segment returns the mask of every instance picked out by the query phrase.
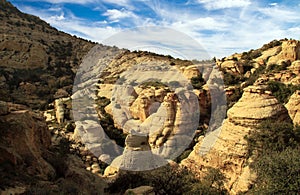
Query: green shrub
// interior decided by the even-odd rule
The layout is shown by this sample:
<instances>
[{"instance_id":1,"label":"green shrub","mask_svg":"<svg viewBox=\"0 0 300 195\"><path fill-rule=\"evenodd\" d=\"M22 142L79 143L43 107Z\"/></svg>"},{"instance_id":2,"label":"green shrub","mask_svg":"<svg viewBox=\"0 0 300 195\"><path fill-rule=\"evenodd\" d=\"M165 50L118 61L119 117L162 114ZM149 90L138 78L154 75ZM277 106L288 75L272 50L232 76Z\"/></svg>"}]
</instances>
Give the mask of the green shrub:
<instances>
[{"instance_id":1,"label":"green shrub","mask_svg":"<svg viewBox=\"0 0 300 195\"><path fill-rule=\"evenodd\" d=\"M300 85L290 85L292 84L286 85L280 82L276 81L270 81L266 84L268 84L268 88L266 88L272 92L272 93L277 99L280 103L287 103L289 99L289 98L296 90L300 90Z\"/></svg>"},{"instance_id":2,"label":"green shrub","mask_svg":"<svg viewBox=\"0 0 300 195\"><path fill-rule=\"evenodd\" d=\"M206 83L201 74L200 75L196 77L192 77L191 79L191 83L193 87L193 88L197 89L201 89L204 84Z\"/></svg>"},{"instance_id":3,"label":"green shrub","mask_svg":"<svg viewBox=\"0 0 300 195\"><path fill-rule=\"evenodd\" d=\"M257 178L252 190L251 188L250 194L298 194L300 187L300 133L300 129L298 126L294 127L291 123L274 121L264 121L257 129L252 131L246 138L248 145L248 155L253 157L253 161L250 165L250 168L257 173Z\"/></svg>"},{"instance_id":4,"label":"green shrub","mask_svg":"<svg viewBox=\"0 0 300 195\"><path fill-rule=\"evenodd\" d=\"M286 70L289 65L288 63L283 63L282 65L274 64L269 65L266 71L269 72L278 72L284 70Z\"/></svg>"},{"instance_id":5,"label":"green shrub","mask_svg":"<svg viewBox=\"0 0 300 195\"><path fill-rule=\"evenodd\" d=\"M264 51L268 49L272 48L276 46L280 46L282 44L281 41L275 40L271 41L270 43L264 44L262 48L260 49Z\"/></svg>"},{"instance_id":6,"label":"green shrub","mask_svg":"<svg viewBox=\"0 0 300 195\"><path fill-rule=\"evenodd\" d=\"M209 168L206 176L201 180L197 179L194 174L185 168L178 168L167 165L167 166L159 168L155 170L143 172L127 172L123 173L117 178L115 182L111 184L106 190L106 192L111 193L116 193L120 194L124 193L126 189L138 187L144 185L148 185L154 187L155 194L170 194L174 195L189 194L227 194L223 184L225 180L225 178L221 172L217 169Z\"/></svg>"},{"instance_id":7,"label":"green shrub","mask_svg":"<svg viewBox=\"0 0 300 195\"><path fill-rule=\"evenodd\" d=\"M287 148L296 146L300 139L296 132L292 123L286 122L280 122L269 120L262 122L260 126L256 129L250 132L250 133L246 138L248 145L248 155L251 156L254 152L259 156L263 155L273 151L277 151L281 152Z\"/></svg>"},{"instance_id":8,"label":"green shrub","mask_svg":"<svg viewBox=\"0 0 300 195\"><path fill-rule=\"evenodd\" d=\"M299 194L300 184L300 148L299 147L295 148L288 148L281 152L275 151L267 155L261 156L260 159L252 166L257 173L258 178L252 192L258 194Z\"/></svg>"}]
</instances>

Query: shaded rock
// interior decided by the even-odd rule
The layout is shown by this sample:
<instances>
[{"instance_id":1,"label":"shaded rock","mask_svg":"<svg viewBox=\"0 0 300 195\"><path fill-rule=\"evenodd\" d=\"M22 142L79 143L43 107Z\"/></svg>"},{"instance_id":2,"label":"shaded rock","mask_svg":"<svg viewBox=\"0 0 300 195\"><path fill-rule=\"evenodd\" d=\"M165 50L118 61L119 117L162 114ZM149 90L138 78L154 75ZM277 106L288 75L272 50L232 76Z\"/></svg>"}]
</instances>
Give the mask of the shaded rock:
<instances>
[{"instance_id":1,"label":"shaded rock","mask_svg":"<svg viewBox=\"0 0 300 195\"><path fill-rule=\"evenodd\" d=\"M0 102L0 115L5 115L9 113L7 102L1 101Z\"/></svg>"},{"instance_id":2,"label":"shaded rock","mask_svg":"<svg viewBox=\"0 0 300 195\"><path fill-rule=\"evenodd\" d=\"M68 97L69 95L69 94L66 90L62 89L58 89L54 95L54 97L55 99Z\"/></svg>"},{"instance_id":3,"label":"shaded rock","mask_svg":"<svg viewBox=\"0 0 300 195\"><path fill-rule=\"evenodd\" d=\"M126 190L124 194L127 195L132 195L130 194L139 195L152 195L156 194L154 192L154 188L150 186L139 186L139 187L132 189L130 189Z\"/></svg>"},{"instance_id":4,"label":"shaded rock","mask_svg":"<svg viewBox=\"0 0 300 195\"><path fill-rule=\"evenodd\" d=\"M51 136L46 124L42 116L31 111L27 110L17 110L10 113L6 115L1 117L0 122L0 127L1 131L0 138L0 163L9 162L17 166L22 165L25 163L28 167L24 170L31 175L35 175L45 179L49 178L53 178L55 176L55 172L51 165L42 157L44 153L51 144ZM19 107L16 105L11 105L14 107Z\"/></svg>"}]
</instances>

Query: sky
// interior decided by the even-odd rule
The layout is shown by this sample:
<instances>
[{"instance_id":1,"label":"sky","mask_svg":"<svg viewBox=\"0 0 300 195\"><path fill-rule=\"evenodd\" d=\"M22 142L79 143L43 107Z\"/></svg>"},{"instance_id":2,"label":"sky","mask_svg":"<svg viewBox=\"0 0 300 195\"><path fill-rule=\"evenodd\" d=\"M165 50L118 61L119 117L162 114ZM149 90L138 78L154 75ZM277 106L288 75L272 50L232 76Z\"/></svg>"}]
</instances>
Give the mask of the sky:
<instances>
[{"instance_id":1,"label":"sky","mask_svg":"<svg viewBox=\"0 0 300 195\"><path fill-rule=\"evenodd\" d=\"M15 6L23 12L38 16L59 30L90 40L101 43L109 43L112 37L118 37L114 40L120 40L120 35L123 40L122 47L127 47L124 41L128 36L132 36L132 29L136 28L151 29L165 29L168 33L171 28L175 32L181 33L189 37L200 45L209 54L206 56L220 58L228 56L235 53L239 53L259 48L264 44L276 39L289 38L300 40L300 1L295 0L184 0L166 1L168 0L8 0ZM177 43L179 39L176 33L169 37L165 31L161 37L159 34L153 42L163 41L164 35L169 41L173 39L173 46L177 44L181 45L183 42ZM141 46L143 41L140 33L136 33L136 40ZM206 58L195 53L191 58L198 59ZM178 46L176 51L180 51L180 47ZM143 34L148 34L148 32L142 31ZM119 46L115 41L112 44ZM184 47L189 47L188 42ZM129 33L124 35L124 31ZM138 43L132 45L138 45Z\"/></svg>"}]
</instances>

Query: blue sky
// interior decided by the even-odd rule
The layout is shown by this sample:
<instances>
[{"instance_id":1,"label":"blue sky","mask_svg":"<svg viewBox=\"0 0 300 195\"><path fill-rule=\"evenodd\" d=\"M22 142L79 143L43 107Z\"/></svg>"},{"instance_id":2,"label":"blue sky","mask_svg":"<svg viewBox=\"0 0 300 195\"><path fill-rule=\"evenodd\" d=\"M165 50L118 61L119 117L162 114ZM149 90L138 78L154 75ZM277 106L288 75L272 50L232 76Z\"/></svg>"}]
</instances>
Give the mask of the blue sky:
<instances>
[{"instance_id":1,"label":"blue sky","mask_svg":"<svg viewBox=\"0 0 300 195\"><path fill-rule=\"evenodd\" d=\"M233 54L261 47L263 44L275 39L287 38L300 39L300 1L296 0L288 0L284 1L272 0L180 0L173 1L160 0L11 0L9 1L22 11L28 13L38 16L58 29L68 33L82 37L93 41L100 42L126 29L137 27L146 27L150 26L170 28L183 33L189 36L201 44L211 57L215 56L221 58Z\"/></svg>"}]
</instances>

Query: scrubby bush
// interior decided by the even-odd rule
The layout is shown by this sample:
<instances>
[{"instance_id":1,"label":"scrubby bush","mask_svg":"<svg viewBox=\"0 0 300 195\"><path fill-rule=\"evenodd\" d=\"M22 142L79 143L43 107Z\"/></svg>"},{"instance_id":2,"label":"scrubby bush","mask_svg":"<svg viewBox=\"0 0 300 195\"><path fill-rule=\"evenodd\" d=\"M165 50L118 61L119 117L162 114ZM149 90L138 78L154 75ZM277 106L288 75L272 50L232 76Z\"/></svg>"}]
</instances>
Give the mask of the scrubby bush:
<instances>
[{"instance_id":1,"label":"scrubby bush","mask_svg":"<svg viewBox=\"0 0 300 195\"><path fill-rule=\"evenodd\" d=\"M286 70L289 65L289 63L283 63L282 65L274 64L269 65L266 71L269 72L278 72L284 70Z\"/></svg>"},{"instance_id":2,"label":"scrubby bush","mask_svg":"<svg viewBox=\"0 0 300 195\"><path fill-rule=\"evenodd\" d=\"M170 194L174 195L189 194L227 194L223 184L225 180L225 178L221 172L217 169L212 168L208 168L207 175L201 180L197 179L192 172L185 168L180 168L174 167L167 165L167 166L159 168L156 170L144 172L128 172L120 174L116 181L109 186L106 190L106 192L111 193L124 193L126 189L138 187L144 185L148 185L154 187L155 194Z\"/></svg>"},{"instance_id":3,"label":"scrubby bush","mask_svg":"<svg viewBox=\"0 0 300 195\"><path fill-rule=\"evenodd\" d=\"M286 85L280 82L276 81L270 81L266 84L268 84L268 88L277 99L280 103L287 103L289 99L289 98L296 90L300 90L300 85L291 85L293 84Z\"/></svg>"},{"instance_id":4,"label":"scrubby bush","mask_svg":"<svg viewBox=\"0 0 300 195\"><path fill-rule=\"evenodd\" d=\"M300 187L300 135L299 137L300 128L296 126L295 128L291 123L271 121L264 121L257 129L252 131L249 136L245 137L248 143L248 154L252 157L253 161L250 165L251 169L257 173L257 178L255 183L250 192L252 194L298 194Z\"/></svg>"},{"instance_id":5,"label":"scrubby bush","mask_svg":"<svg viewBox=\"0 0 300 195\"><path fill-rule=\"evenodd\" d=\"M193 88L197 89L201 89L204 84L206 83L201 74L200 75L196 77L192 77L191 79L191 83L193 87Z\"/></svg>"}]
</instances>

